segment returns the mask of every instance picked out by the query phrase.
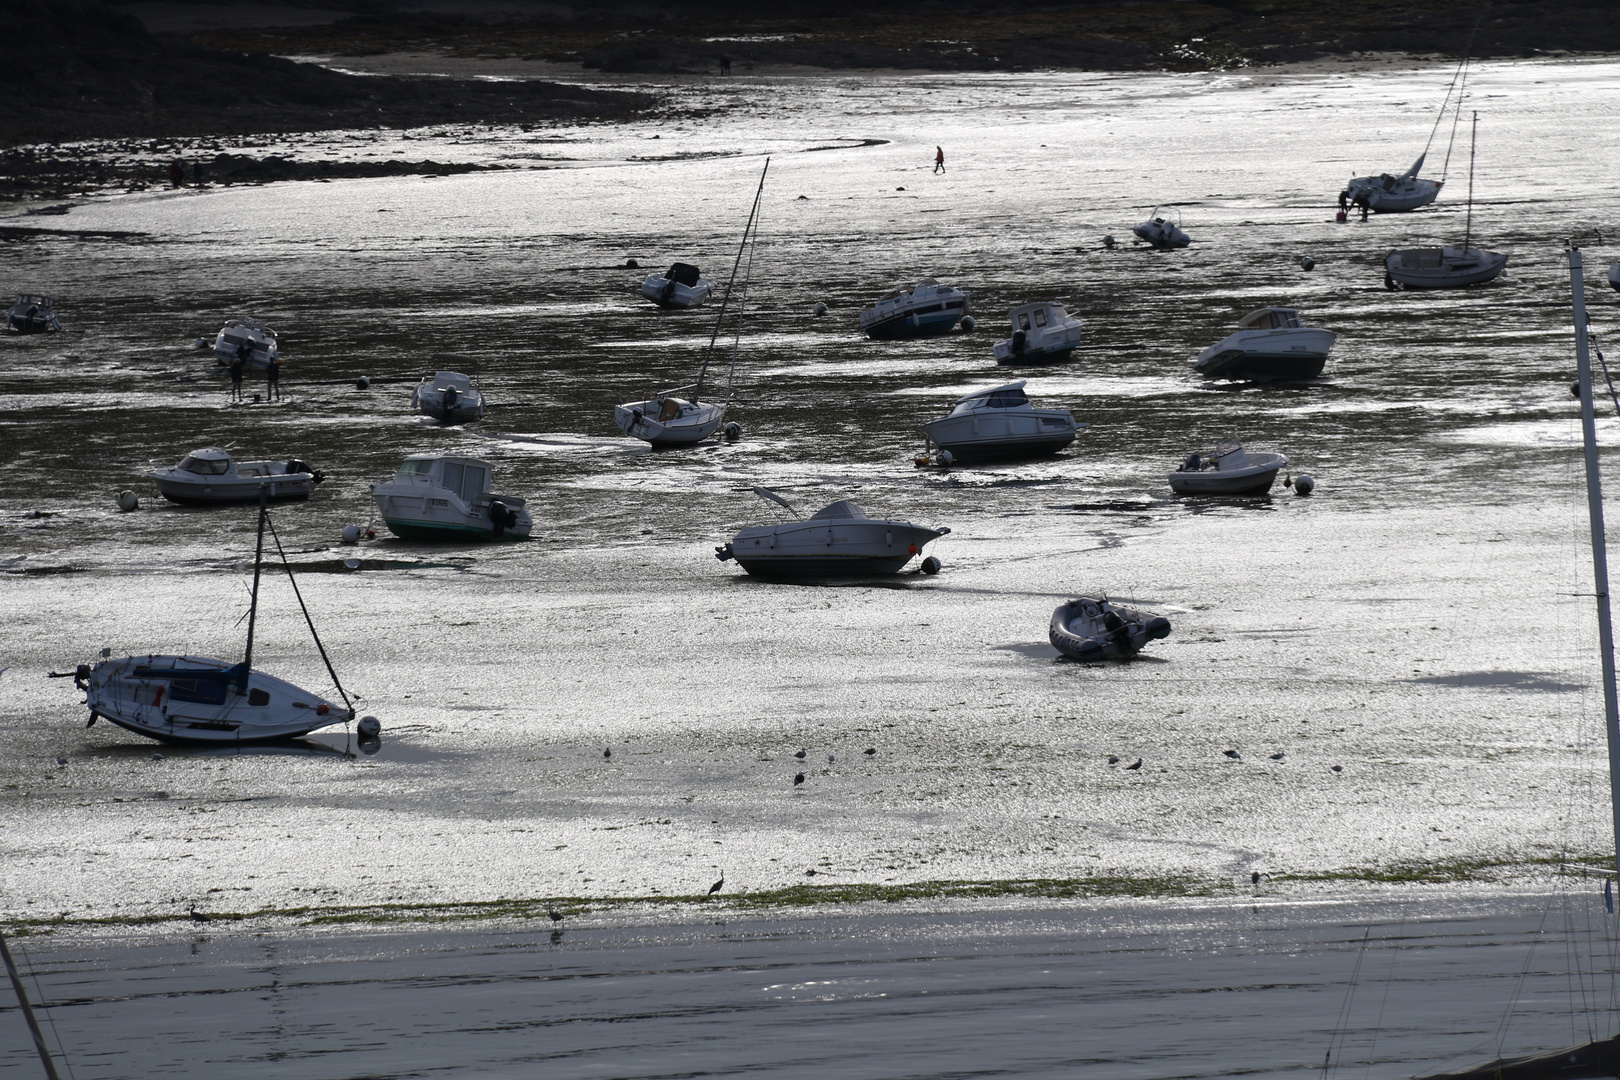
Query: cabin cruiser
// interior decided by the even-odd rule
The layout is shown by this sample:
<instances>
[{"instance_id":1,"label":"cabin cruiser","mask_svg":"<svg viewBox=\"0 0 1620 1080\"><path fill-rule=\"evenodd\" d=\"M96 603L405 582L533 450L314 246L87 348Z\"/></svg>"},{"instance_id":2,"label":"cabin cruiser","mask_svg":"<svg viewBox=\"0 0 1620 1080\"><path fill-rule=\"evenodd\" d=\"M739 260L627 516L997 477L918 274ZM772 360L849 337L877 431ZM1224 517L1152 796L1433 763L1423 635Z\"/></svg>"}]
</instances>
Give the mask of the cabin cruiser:
<instances>
[{"instance_id":1,"label":"cabin cruiser","mask_svg":"<svg viewBox=\"0 0 1620 1080\"><path fill-rule=\"evenodd\" d=\"M1063 305L1049 302L1027 304L1013 308L1010 313L1012 335L1010 339L993 343L993 356L1000 365L1015 365L1052 363L1067 360L1080 342L1083 321L1076 317L1069 315Z\"/></svg>"},{"instance_id":2,"label":"cabin cruiser","mask_svg":"<svg viewBox=\"0 0 1620 1080\"><path fill-rule=\"evenodd\" d=\"M1181 229L1179 214L1174 212L1174 218L1159 215L1159 208L1155 207L1149 219L1136 225L1132 229L1133 234L1157 249L1166 250L1187 247L1190 243L1190 237Z\"/></svg>"},{"instance_id":3,"label":"cabin cruiser","mask_svg":"<svg viewBox=\"0 0 1620 1080\"><path fill-rule=\"evenodd\" d=\"M218 364L229 367L240 357L250 369L263 369L279 356L276 331L256 320L248 317L228 320L215 339L214 352Z\"/></svg>"},{"instance_id":4,"label":"cabin cruiser","mask_svg":"<svg viewBox=\"0 0 1620 1080\"><path fill-rule=\"evenodd\" d=\"M1424 153L1404 174L1354 177L1348 182L1341 196L1343 202L1358 206L1364 205L1375 212L1402 212L1416 209L1434 202L1444 182L1417 178L1426 157Z\"/></svg>"},{"instance_id":5,"label":"cabin cruiser","mask_svg":"<svg viewBox=\"0 0 1620 1080\"><path fill-rule=\"evenodd\" d=\"M1237 331L1201 352L1195 360L1195 369L1209 379L1280 381L1310 379L1321 374L1336 336L1333 332L1301 325L1297 310L1285 308L1263 308L1245 315L1239 322Z\"/></svg>"},{"instance_id":6,"label":"cabin cruiser","mask_svg":"<svg viewBox=\"0 0 1620 1080\"><path fill-rule=\"evenodd\" d=\"M354 709L309 620L310 631L341 702L334 702L251 666L268 509L261 500L244 658L239 662L185 654L150 654L111 659L111 649L103 649L100 663L79 665L73 672L51 673L52 677L71 677L84 694L91 726L102 717L127 730L165 742L185 744L242 744L289 739L354 719ZM378 731L375 717L361 719L361 734ZM277 548L291 581L293 572L277 540Z\"/></svg>"},{"instance_id":7,"label":"cabin cruiser","mask_svg":"<svg viewBox=\"0 0 1620 1080\"><path fill-rule=\"evenodd\" d=\"M932 278L925 278L915 284L902 285L859 314L859 325L869 338L876 340L894 340L948 333L969 312L971 294L943 284Z\"/></svg>"},{"instance_id":8,"label":"cabin cruiser","mask_svg":"<svg viewBox=\"0 0 1620 1080\"><path fill-rule=\"evenodd\" d=\"M491 494L491 465L485 460L455 455L427 453L408 456L392 480L371 485L370 490L388 529L402 539L447 540L523 539L529 536L533 524L523 498Z\"/></svg>"},{"instance_id":9,"label":"cabin cruiser","mask_svg":"<svg viewBox=\"0 0 1620 1080\"><path fill-rule=\"evenodd\" d=\"M62 327L55 311L53 299L48 295L37 293L20 293L8 312L6 326L9 331L24 334L61 331Z\"/></svg>"},{"instance_id":10,"label":"cabin cruiser","mask_svg":"<svg viewBox=\"0 0 1620 1080\"><path fill-rule=\"evenodd\" d=\"M1501 274L1510 257L1506 254L1472 248L1433 247L1429 248L1397 249L1388 253L1385 259L1385 284L1387 288L1430 289L1461 288L1490 281Z\"/></svg>"},{"instance_id":11,"label":"cabin cruiser","mask_svg":"<svg viewBox=\"0 0 1620 1080\"><path fill-rule=\"evenodd\" d=\"M615 423L625 433L659 447L689 445L710 436L724 424L727 405L723 400L696 401L700 388L696 385L674 389L646 401L626 403L615 407ZM723 397L729 396L726 387L710 386L711 393ZM690 398L678 396L684 393Z\"/></svg>"},{"instance_id":12,"label":"cabin cruiser","mask_svg":"<svg viewBox=\"0 0 1620 1080\"><path fill-rule=\"evenodd\" d=\"M733 559L750 575L762 577L830 577L889 574L902 570L929 542L951 532L948 527L927 528L900 521L872 519L855 503L840 499L807 518L775 525L744 528L728 544L716 548L716 557L723 562ZM785 499L768 489L756 487L752 491L798 515L799 511ZM920 568L926 573L937 573L940 567L938 558L925 557Z\"/></svg>"},{"instance_id":13,"label":"cabin cruiser","mask_svg":"<svg viewBox=\"0 0 1620 1080\"><path fill-rule=\"evenodd\" d=\"M1025 381L1016 382L975 392L959 398L948 416L921 425L927 443L938 450L935 460L947 464L1040 456L1059 452L1075 440L1078 425L1068 410L1034 409L1024 391Z\"/></svg>"},{"instance_id":14,"label":"cabin cruiser","mask_svg":"<svg viewBox=\"0 0 1620 1080\"><path fill-rule=\"evenodd\" d=\"M1173 492L1183 495L1224 495L1263 494L1269 491L1277 473L1288 465L1287 457L1273 453L1246 453L1238 439L1230 438L1219 443L1207 458L1197 453L1189 454L1178 470L1169 474L1168 480Z\"/></svg>"},{"instance_id":15,"label":"cabin cruiser","mask_svg":"<svg viewBox=\"0 0 1620 1080\"><path fill-rule=\"evenodd\" d=\"M1168 618L1148 611L1116 603L1103 596L1074 598L1055 609L1049 627L1049 641L1061 652L1075 659L1089 661L1126 657L1138 653L1149 641L1166 638L1172 629Z\"/></svg>"},{"instance_id":16,"label":"cabin cruiser","mask_svg":"<svg viewBox=\"0 0 1620 1080\"><path fill-rule=\"evenodd\" d=\"M662 308L692 308L702 305L714 291L714 282L701 276L701 270L695 265L676 262L664 274L653 274L646 277L641 284L641 295Z\"/></svg>"},{"instance_id":17,"label":"cabin cruiser","mask_svg":"<svg viewBox=\"0 0 1620 1080\"><path fill-rule=\"evenodd\" d=\"M177 503L199 505L260 501L261 497L272 501L307 499L326 476L301 460L237 462L224 449L210 447L191 451L175 466L155 471L150 475L159 491L166 499Z\"/></svg>"},{"instance_id":18,"label":"cabin cruiser","mask_svg":"<svg viewBox=\"0 0 1620 1080\"><path fill-rule=\"evenodd\" d=\"M419 412L449 425L481 419L485 413L480 391L466 374L442 371L424 378L412 392L411 406Z\"/></svg>"}]
</instances>

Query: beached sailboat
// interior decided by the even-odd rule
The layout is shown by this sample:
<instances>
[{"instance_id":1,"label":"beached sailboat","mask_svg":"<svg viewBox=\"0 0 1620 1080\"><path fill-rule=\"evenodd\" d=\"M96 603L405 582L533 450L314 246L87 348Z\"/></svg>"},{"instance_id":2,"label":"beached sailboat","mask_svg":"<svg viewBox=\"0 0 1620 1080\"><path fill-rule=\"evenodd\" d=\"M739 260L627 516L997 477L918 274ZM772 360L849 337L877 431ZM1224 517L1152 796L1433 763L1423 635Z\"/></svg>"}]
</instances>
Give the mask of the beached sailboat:
<instances>
[{"instance_id":1,"label":"beached sailboat","mask_svg":"<svg viewBox=\"0 0 1620 1080\"><path fill-rule=\"evenodd\" d=\"M1455 137L1466 80L1470 44L1447 90L1424 150L1410 168L1399 175L1353 176L1340 195L1341 208L1348 205L1363 206L1380 213L1411 211L1433 203L1444 185ZM1453 113L1454 121L1441 178L1437 180L1421 179L1419 175L1439 127L1447 113Z\"/></svg>"},{"instance_id":2,"label":"beached sailboat","mask_svg":"<svg viewBox=\"0 0 1620 1080\"><path fill-rule=\"evenodd\" d=\"M659 447L690 445L702 440L721 428L729 404L755 243L764 182L770 165L767 157L759 182L731 276L695 384L661 392L647 400L630 402L616 406L614 416L616 425L625 433ZM716 344L733 301L733 291L745 252L748 256L748 270L744 272L741 293L736 298L735 323L730 362L725 384L705 386ZM734 437L735 425L728 425L728 437Z\"/></svg>"},{"instance_id":3,"label":"beached sailboat","mask_svg":"<svg viewBox=\"0 0 1620 1080\"><path fill-rule=\"evenodd\" d=\"M165 742L184 744L238 744L295 738L354 718L354 709L320 641L268 513L267 501L261 499L246 645L241 662L183 654L145 654L104 660L94 665L79 665L73 673L51 673L52 677L72 677L90 711L89 726L103 718L130 731ZM267 526L317 647L342 703L336 703L251 666Z\"/></svg>"},{"instance_id":4,"label":"beached sailboat","mask_svg":"<svg viewBox=\"0 0 1620 1080\"><path fill-rule=\"evenodd\" d=\"M1508 255L1471 247L1471 230L1474 165L1474 147L1477 142L1478 113L1473 118L1474 137L1471 141L1467 211L1464 240L1461 248L1441 247L1398 249L1386 254L1385 288L1453 289L1488 282L1500 274L1508 262Z\"/></svg>"}]
</instances>

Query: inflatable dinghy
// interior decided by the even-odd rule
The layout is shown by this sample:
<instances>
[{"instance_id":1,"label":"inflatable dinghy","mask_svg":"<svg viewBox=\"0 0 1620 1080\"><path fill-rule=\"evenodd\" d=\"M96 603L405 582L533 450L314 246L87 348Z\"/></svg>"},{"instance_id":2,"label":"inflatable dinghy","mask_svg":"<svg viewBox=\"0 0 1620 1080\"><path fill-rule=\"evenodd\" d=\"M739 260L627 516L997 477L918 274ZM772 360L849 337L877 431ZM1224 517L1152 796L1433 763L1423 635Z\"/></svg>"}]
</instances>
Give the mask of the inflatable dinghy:
<instances>
[{"instance_id":1,"label":"inflatable dinghy","mask_svg":"<svg viewBox=\"0 0 1620 1080\"><path fill-rule=\"evenodd\" d=\"M1078 660L1091 661L1129 656L1138 652L1150 641L1167 637L1172 629L1168 619L1150 612L1117 604L1104 597L1080 597L1069 601L1054 610L1048 635L1053 646L1066 655Z\"/></svg>"}]
</instances>

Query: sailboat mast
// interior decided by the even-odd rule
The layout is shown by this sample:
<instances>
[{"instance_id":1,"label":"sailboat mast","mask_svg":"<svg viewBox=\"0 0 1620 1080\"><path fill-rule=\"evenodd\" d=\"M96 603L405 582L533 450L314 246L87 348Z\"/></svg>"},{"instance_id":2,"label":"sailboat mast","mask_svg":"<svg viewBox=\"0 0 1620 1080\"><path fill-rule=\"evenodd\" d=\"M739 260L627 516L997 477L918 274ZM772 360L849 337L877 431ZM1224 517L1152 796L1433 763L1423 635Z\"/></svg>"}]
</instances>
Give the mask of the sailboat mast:
<instances>
[{"instance_id":1,"label":"sailboat mast","mask_svg":"<svg viewBox=\"0 0 1620 1080\"><path fill-rule=\"evenodd\" d=\"M267 513L267 490L262 484L259 510L258 531L250 605L248 632L244 659L238 681L241 692L246 692L252 661L252 654L263 552L263 543Z\"/></svg>"},{"instance_id":2,"label":"sailboat mast","mask_svg":"<svg viewBox=\"0 0 1620 1080\"><path fill-rule=\"evenodd\" d=\"M24 985L2 935L0 935L0 956L14 989L19 1005L44 1068L48 1080L59 1080L59 1076L55 1068L53 1060L26 994Z\"/></svg>"},{"instance_id":3,"label":"sailboat mast","mask_svg":"<svg viewBox=\"0 0 1620 1080\"><path fill-rule=\"evenodd\" d=\"M694 404L698 401L707 369L731 299L732 289L748 243L750 233L754 226L758 213L764 184L770 161L767 156L762 172L733 269L721 307L694 387L693 398Z\"/></svg>"},{"instance_id":4,"label":"sailboat mast","mask_svg":"<svg viewBox=\"0 0 1620 1080\"><path fill-rule=\"evenodd\" d=\"M1616 850L1616 870L1620 874L1620 701L1617 697L1613 631L1611 618L1602 495L1595 427L1595 415L1581 251L1572 247L1567 254L1570 267L1585 465L1604 700L1605 729L1608 752L1612 810Z\"/></svg>"},{"instance_id":5,"label":"sailboat mast","mask_svg":"<svg viewBox=\"0 0 1620 1080\"><path fill-rule=\"evenodd\" d=\"M1475 148L1477 144L1477 132L1478 114L1474 111L1472 123L1467 210L1463 251L1464 257L1469 249L1471 234L1472 203L1474 186L1474 176Z\"/></svg>"}]
</instances>

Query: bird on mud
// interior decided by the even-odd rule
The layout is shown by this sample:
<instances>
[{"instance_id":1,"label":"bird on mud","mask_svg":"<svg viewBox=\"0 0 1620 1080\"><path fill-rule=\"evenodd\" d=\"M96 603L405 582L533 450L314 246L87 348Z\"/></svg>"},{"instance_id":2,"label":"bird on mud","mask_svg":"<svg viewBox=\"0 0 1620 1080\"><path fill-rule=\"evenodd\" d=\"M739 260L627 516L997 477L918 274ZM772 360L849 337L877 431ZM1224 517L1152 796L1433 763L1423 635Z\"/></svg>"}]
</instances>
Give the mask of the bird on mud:
<instances>
[{"instance_id":1,"label":"bird on mud","mask_svg":"<svg viewBox=\"0 0 1620 1080\"><path fill-rule=\"evenodd\" d=\"M1223 752L1224 756L1234 760L1241 760L1241 755L1236 749L1229 749L1224 751Z\"/></svg>"},{"instance_id":2,"label":"bird on mud","mask_svg":"<svg viewBox=\"0 0 1620 1080\"><path fill-rule=\"evenodd\" d=\"M1138 758L1134 763L1126 767L1126 771L1139 770L1143 764L1143 759Z\"/></svg>"},{"instance_id":3,"label":"bird on mud","mask_svg":"<svg viewBox=\"0 0 1620 1080\"><path fill-rule=\"evenodd\" d=\"M1253 871L1250 876L1251 884L1254 885L1258 885L1262 877L1261 873L1257 871Z\"/></svg>"},{"instance_id":4,"label":"bird on mud","mask_svg":"<svg viewBox=\"0 0 1620 1080\"><path fill-rule=\"evenodd\" d=\"M1285 756L1284 752L1279 751L1270 755L1270 759L1274 761L1279 761L1283 760Z\"/></svg>"},{"instance_id":5,"label":"bird on mud","mask_svg":"<svg viewBox=\"0 0 1620 1080\"><path fill-rule=\"evenodd\" d=\"M807 750L801 749L792 756L800 760L804 760L807 755Z\"/></svg>"},{"instance_id":6,"label":"bird on mud","mask_svg":"<svg viewBox=\"0 0 1620 1080\"><path fill-rule=\"evenodd\" d=\"M197 911L194 904L190 906L189 916L192 921L200 923L206 923L211 921L211 917Z\"/></svg>"},{"instance_id":7,"label":"bird on mud","mask_svg":"<svg viewBox=\"0 0 1620 1080\"><path fill-rule=\"evenodd\" d=\"M708 895L713 895L719 892L725 884L724 873L723 868L720 879L711 885L708 890Z\"/></svg>"},{"instance_id":8,"label":"bird on mud","mask_svg":"<svg viewBox=\"0 0 1620 1080\"><path fill-rule=\"evenodd\" d=\"M559 922L563 921L564 917L562 914L554 910L548 910L548 916L551 921L555 922Z\"/></svg>"},{"instance_id":9,"label":"bird on mud","mask_svg":"<svg viewBox=\"0 0 1620 1080\"><path fill-rule=\"evenodd\" d=\"M612 755L611 754L611 748L605 748L603 754L603 759L610 759Z\"/></svg>"},{"instance_id":10,"label":"bird on mud","mask_svg":"<svg viewBox=\"0 0 1620 1080\"><path fill-rule=\"evenodd\" d=\"M803 784L805 779L803 772L796 774L793 781L794 786L799 786Z\"/></svg>"},{"instance_id":11,"label":"bird on mud","mask_svg":"<svg viewBox=\"0 0 1620 1080\"><path fill-rule=\"evenodd\" d=\"M875 756L878 751L874 748L867 748L863 753L869 757Z\"/></svg>"},{"instance_id":12,"label":"bird on mud","mask_svg":"<svg viewBox=\"0 0 1620 1080\"><path fill-rule=\"evenodd\" d=\"M1119 759L1118 755L1110 754L1107 759L1108 760L1108 764L1113 765L1118 763Z\"/></svg>"}]
</instances>

